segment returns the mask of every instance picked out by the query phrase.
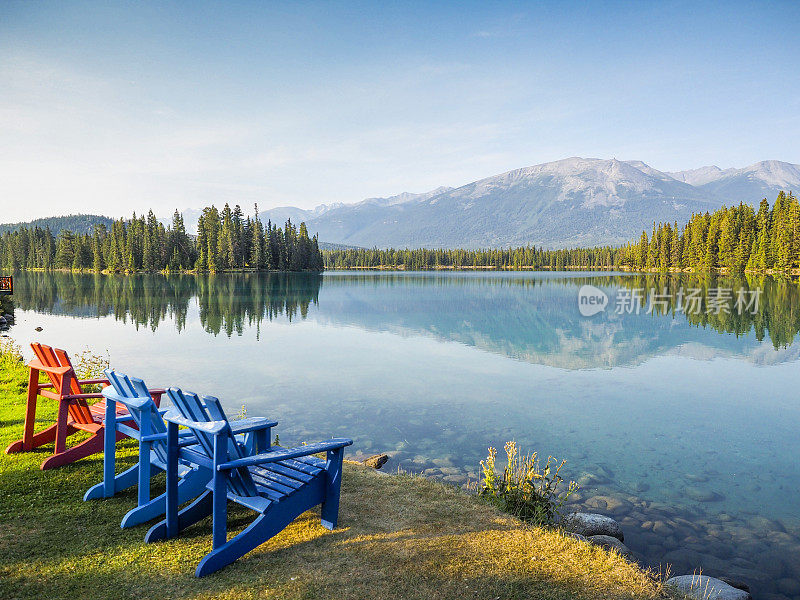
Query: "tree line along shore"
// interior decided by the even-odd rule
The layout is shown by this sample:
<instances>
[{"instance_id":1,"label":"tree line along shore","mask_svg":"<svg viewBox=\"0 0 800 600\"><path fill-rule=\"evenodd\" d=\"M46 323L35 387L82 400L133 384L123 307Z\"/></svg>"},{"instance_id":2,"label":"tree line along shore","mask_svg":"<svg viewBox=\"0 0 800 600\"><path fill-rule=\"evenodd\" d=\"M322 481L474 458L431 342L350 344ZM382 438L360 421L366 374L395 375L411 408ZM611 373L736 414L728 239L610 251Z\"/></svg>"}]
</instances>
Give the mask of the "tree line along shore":
<instances>
[{"instance_id":1,"label":"tree line along shore","mask_svg":"<svg viewBox=\"0 0 800 600\"><path fill-rule=\"evenodd\" d=\"M795 196L781 192L772 206L764 198L756 211L752 206L741 203L731 208L723 207L713 213L695 214L683 228L676 223L654 223L650 236L644 230L639 239L625 245L551 250L529 246L507 249L349 249L323 252L326 269L381 269L430 270L465 269L484 270L579 269L602 270L614 269L667 272L672 271L791 273L800 268L800 206Z\"/></svg>"},{"instance_id":2,"label":"tree line along shore","mask_svg":"<svg viewBox=\"0 0 800 600\"><path fill-rule=\"evenodd\" d=\"M271 223L262 224L257 215L245 217L238 205L231 209L227 203L221 212L213 206L204 209L199 219L197 235L187 235L182 216L176 210L169 227L158 221L152 211L146 215L113 221L111 227L96 225L92 234L77 234L65 229L55 236L48 227L19 227L0 236L0 266L6 269L57 269L114 272L217 272L235 270L312 271L327 269L437 270L562 270L577 269L602 270L616 269L661 272L675 271L796 274L800 272L800 205L793 193L780 192L772 206L763 198L757 209L744 203L692 216L688 223L654 223L650 235L644 230L639 239L624 245L552 250L531 246L503 249L404 249L354 248L320 251L318 237L309 235L305 222L296 227L289 219L282 229Z\"/></svg>"},{"instance_id":3,"label":"tree line along shore","mask_svg":"<svg viewBox=\"0 0 800 600\"><path fill-rule=\"evenodd\" d=\"M316 235L311 238L304 222L297 226L288 219L282 228L270 222L261 224L256 206L255 217L245 217L238 204L232 210L227 203L221 211L213 206L204 208L199 218L197 235L187 234L182 215L176 210L170 225L166 226L157 219L152 210L147 214L113 221L111 226L96 225L92 234L77 234L65 228L56 237L49 227L19 227L0 236L0 265L6 269L39 269L90 270L98 272L214 272L244 269L272 271L319 271L323 269L323 260Z\"/></svg>"}]
</instances>

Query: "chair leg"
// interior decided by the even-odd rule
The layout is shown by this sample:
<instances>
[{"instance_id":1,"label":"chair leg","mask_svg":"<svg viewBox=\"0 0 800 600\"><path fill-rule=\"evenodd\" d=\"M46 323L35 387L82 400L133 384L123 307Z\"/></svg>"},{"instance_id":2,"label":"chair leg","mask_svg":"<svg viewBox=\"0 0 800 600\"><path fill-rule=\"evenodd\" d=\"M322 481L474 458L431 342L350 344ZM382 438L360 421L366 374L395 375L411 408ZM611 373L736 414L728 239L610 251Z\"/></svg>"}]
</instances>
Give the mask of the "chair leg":
<instances>
[{"instance_id":1,"label":"chair leg","mask_svg":"<svg viewBox=\"0 0 800 600\"><path fill-rule=\"evenodd\" d=\"M340 499L341 480L344 449L341 448L334 451L328 452L326 469L327 475L324 500L321 506L321 524L328 529L332 530L336 527L338 520L339 505Z\"/></svg>"},{"instance_id":2,"label":"chair leg","mask_svg":"<svg viewBox=\"0 0 800 600\"><path fill-rule=\"evenodd\" d=\"M103 496L107 498L115 495L117 490L115 473L116 471L116 436L104 434L103 465L104 483ZM117 432L116 419L116 401L106 398L105 416L104 421L105 431Z\"/></svg>"},{"instance_id":3,"label":"chair leg","mask_svg":"<svg viewBox=\"0 0 800 600\"><path fill-rule=\"evenodd\" d=\"M56 433L54 454L58 455L64 453L66 450L66 439L69 427L68 420L69 413L68 412L69 402L65 400L60 400L58 407L57 424Z\"/></svg>"},{"instance_id":4,"label":"chair leg","mask_svg":"<svg viewBox=\"0 0 800 600\"><path fill-rule=\"evenodd\" d=\"M209 552L199 563L195 573L195 577L202 577L223 568L257 547L278 533L294 520L297 514L278 504L274 504L265 513L260 515L243 531L225 543Z\"/></svg>"},{"instance_id":5,"label":"chair leg","mask_svg":"<svg viewBox=\"0 0 800 600\"><path fill-rule=\"evenodd\" d=\"M150 482L153 474L150 460L152 443L139 441L139 447L138 493L137 505L142 506L150 501Z\"/></svg>"},{"instance_id":6,"label":"chair leg","mask_svg":"<svg viewBox=\"0 0 800 600\"><path fill-rule=\"evenodd\" d=\"M44 461L40 467L43 470L54 468L68 464L100 452L103 450L104 438L101 430L88 439L70 448L55 454ZM76 431L73 427L71 431ZM63 430L69 428L61 428Z\"/></svg>"},{"instance_id":7,"label":"chair leg","mask_svg":"<svg viewBox=\"0 0 800 600\"><path fill-rule=\"evenodd\" d=\"M207 490L188 506L178 513L178 532L212 514L213 506L212 492ZM167 532L167 523L166 519L151 527L145 537L145 541L149 543L169 538Z\"/></svg>"},{"instance_id":8,"label":"chair leg","mask_svg":"<svg viewBox=\"0 0 800 600\"><path fill-rule=\"evenodd\" d=\"M51 442L55 440L57 425L53 424L45 429L32 435L28 444L24 439L14 442L7 447L5 451L8 454L25 451L29 451L35 448Z\"/></svg>"},{"instance_id":9,"label":"chair leg","mask_svg":"<svg viewBox=\"0 0 800 600\"><path fill-rule=\"evenodd\" d=\"M114 489L115 493L131 487L137 483L139 466L138 463L114 477ZM106 497L106 482L104 481L89 488L84 497L84 501Z\"/></svg>"},{"instance_id":10,"label":"chair leg","mask_svg":"<svg viewBox=\"0 0 800 600\"><path fill-rule=\"evenodd\" d=\"M34 436L34 428L38 391L38 387L39 373L38 369L29 368L28 388L26 406L26 412L23 436L23 450L32 450L34 446L32 444Z\"/></svg>"},{"instance_id":11,"label":"chair leg","mask_svg":"<svg viewBox=\"0 0 800 600\"><path fill-rule=\"evenodd\" d=\"M166 492L148 502L129 511L122 520L121 527L126 528L144 523L165 514L166 510ZM202 493L210 477L210 473L196 470L191 470L179 482L177 488L179 505L183 504Z\"/></svg>"}]
</instances>

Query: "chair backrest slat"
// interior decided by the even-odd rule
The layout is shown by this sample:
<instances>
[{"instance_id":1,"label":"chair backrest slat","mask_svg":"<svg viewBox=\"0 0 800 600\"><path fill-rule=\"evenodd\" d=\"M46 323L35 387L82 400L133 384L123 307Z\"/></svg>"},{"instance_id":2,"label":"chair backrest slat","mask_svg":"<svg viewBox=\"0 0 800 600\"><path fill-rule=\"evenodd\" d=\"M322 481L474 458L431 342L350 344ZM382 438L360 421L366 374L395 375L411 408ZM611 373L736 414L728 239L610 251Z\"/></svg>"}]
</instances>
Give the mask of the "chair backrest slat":
<instances>
[{"instance_id":1,"label":"chair backrest slat","mask_svg":"<svg viewBox=\"0 0 800 600\"><path fill-rule=\"evenodd\" d=\"M237 443L228 423L228 419L224 411L218 398L210 396L203 397L208 412L212 420L225 421L226 425L225 433L227 434L228 442L228 454L229 460L240 458L244 458L246 454ZM251 496L256 495L256 488L248 469L244 467L229 471L229 481L232 488L237 494L245 496Z\"/></svg>"},{"instance_id":2,"label":"chair backrest slat","mask_svg":"<svg viewBox=\"0 0 800 600\"><path fill-rule=\"evenodd\" d=\"M194 422L203 423L211 420L205 412L202 406L199 396L190 392L185 392L178 388L170 388L165 392L173 405L183 417ZM213 449L214 441L213 436L204 431L196 430L194 432L203 451L213 461Z\"/></svg>"},{"instance_id":3,"label":"chair backrest slat","mask_svg":"<svg viewBox=\"0 0 800 600\"><path fill-rule=\"evenodd\" d=\"M237 443L228 423L228 419L218 399L210 396L204 396L201 402L199 395L176 388L170 388L166 393L174 405L184 418L199 423L205 423L213 421L224 421L226 425L225 429L219 434L222 438L223 443L227 442L227 448L228 460L245 457L245 453ZM226 474L230 489L239 496L254 496L258 494L254 483L247 468L240 468L232 470ZM198 429L193 429L204 453L213 461L214 441L214 436Z\"/></svg>"},{"instance_id":4,"label":"chair backrest slat","mask_svg":"<svg viewBox=\"0 0 800 600\"><path fill-rule=\"evenodd\" d=\"M61 376L50 373L46 373L57 392L60 388L64 376L70 376L70 386L69 393L82 395L83 391L77 381L77 376L66 351L49 347L49 346L34 342L31 346L35 355L43 365L50 367L69 367L71 372ZM76 423L90 424L94 422L89 406L85 399L70 401L68 410L71 417Z\"/></svg>"},{"instance_id":5,"label":"chair backrest slat","mask_svg":"<svg viewBox=\"0 0 800 600\"><path fill-rule=\"evenodd\" d=\"M149 420L150 434L166 434L167 428L154 402L144 381L138 378L129 377L112 369L106 369L105 374L117 395L116 399L126 406L140 431L144 420ZM166 447L166 440L153 440L152 449L161 462L166 462L167 458ZM148 403L142 408L133 407L124 401L127 399L147 399Z\"/></svg>"}]
</instances>

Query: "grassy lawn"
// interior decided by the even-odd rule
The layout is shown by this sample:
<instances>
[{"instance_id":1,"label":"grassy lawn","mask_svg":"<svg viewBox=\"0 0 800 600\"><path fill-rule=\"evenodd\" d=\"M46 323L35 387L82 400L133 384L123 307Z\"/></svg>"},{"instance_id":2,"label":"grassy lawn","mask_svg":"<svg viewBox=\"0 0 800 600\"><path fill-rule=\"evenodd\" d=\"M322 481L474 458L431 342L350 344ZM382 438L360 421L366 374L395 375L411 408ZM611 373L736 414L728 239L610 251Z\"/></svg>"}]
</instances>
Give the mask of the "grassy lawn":
<instances>
[{"instance_id":1,"label":"grassy lawn","mask_svg":"<svg viewBox=\"0 0 800 600\"><path fill-rule=\"evenodd\" d=\"M0 455L0 598L69 598L283 598L443 598L546 598L654 598L666 596L659 584L620 557L550 530L531 528L457 489L423 478L383 475L354 464L345 465L339 530L329 532L320 526L318 513L308 512L272 539L224 570L200 580L192 577L196 564L210 548L210 518L192 527L179 539L149 545L142 542L147 526L121 530L120 519L135 503L135 489L108 500L82 501L83 492L101 478L102 454L56 470L40 471L38 466L52 448L48 446L30 454ZM27 372L22 364L0 355L0 447L21 437ZM123 444L119 469L133 465L137 448L129 441ZM232 508L229 518L240 529L248 524L254 513ZM41 416L54 414L54 403L40 398Z\"/></svg>"}]
</instances>

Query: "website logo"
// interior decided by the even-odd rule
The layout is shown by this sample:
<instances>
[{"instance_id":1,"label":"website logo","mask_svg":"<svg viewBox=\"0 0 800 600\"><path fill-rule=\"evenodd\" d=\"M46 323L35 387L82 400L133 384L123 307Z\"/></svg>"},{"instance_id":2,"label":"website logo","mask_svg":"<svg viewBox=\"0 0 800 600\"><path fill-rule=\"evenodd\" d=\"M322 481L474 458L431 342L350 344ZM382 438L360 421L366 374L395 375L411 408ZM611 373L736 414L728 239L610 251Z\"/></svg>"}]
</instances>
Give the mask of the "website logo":
<instances>
[{"instance_id":1,"label":"website logo","mask_svg":"<svg viewBox=\"0 0 800 600\"><path fill-rule=\"evenodd\" d=\"M591 285L585 285L580 288L578 295L578 307L581 315L585 317L589 317L605 310L608 305L609 299L605 292L598 288Z\"/></svg>"}]
</instances>

